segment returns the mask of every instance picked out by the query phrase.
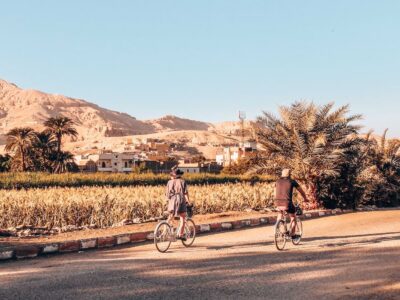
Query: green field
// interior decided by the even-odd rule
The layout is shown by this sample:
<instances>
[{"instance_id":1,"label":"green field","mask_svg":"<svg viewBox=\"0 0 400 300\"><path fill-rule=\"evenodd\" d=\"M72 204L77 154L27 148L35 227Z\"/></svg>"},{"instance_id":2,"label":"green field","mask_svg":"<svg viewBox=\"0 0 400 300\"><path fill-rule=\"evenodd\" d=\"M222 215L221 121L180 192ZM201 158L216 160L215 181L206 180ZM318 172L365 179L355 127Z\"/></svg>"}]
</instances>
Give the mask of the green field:
<instances>
[{"instance_id":1,"label":"green field","mask_svg":"<svg viewBox=\"0 0 400 300\"><path fill-rule=\"evenodd\" d=\"M105 186L112 187L135 186L154 186L166 184L169 179L168 174L128 174L114 173L110 174L102 173L72 173L56 174L38 173L0 173L0 189L22 189L39 188L62 187L88 187L93 186L98 187ZM262 176L256 177L228 175L200 174L188 174L183 177L190 184L202 185L207 184L218 184L244 182L271 182L274 178L267 176Z\"/></svg>"}]
</instances>

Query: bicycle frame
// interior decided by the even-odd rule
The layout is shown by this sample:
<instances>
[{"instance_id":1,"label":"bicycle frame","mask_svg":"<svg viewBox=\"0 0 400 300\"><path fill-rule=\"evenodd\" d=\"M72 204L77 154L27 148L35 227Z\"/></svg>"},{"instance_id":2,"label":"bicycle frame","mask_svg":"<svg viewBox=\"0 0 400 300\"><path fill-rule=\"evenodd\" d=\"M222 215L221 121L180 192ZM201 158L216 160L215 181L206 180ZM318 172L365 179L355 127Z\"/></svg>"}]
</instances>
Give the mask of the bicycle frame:
<instances>
[{"instance_id":1,"label":"bicycle frame","mask_svg":"<svg viewBox=\"0 0 400 300\"><path fill-rule=\"evenodd\" d=\"M171 215L170 215L167 220L167 222L171 227L173 232L171 233L175 234L177 232L180 232L183 225L181 217L179 219L179 223L177 227L176 228L176 232L175 230L174 224L172 223L174 223L174 219L175 217ZM183 219L185 219L185 224L189 218L187 216Z\"/></svg>"},{"instance_id":2,"label":"bicycle frame","mask_svg":"<svg viewBox=\"0 0 400 300\"><path fill-rule=\"evenodd\" d=\"M279 215L277 219L277 222L279 222L279 220L283 220L284 224L285 231L288 232L289 232L287 228L287 221L288 213L285 211L281 211L283 210L279 211ZM292 224L293 220L290 220L289 224L290 232L292 229ZM296 216L295 214L294 221L297 222L298 218L297 214Z\"/></svg>"}]
</instances>

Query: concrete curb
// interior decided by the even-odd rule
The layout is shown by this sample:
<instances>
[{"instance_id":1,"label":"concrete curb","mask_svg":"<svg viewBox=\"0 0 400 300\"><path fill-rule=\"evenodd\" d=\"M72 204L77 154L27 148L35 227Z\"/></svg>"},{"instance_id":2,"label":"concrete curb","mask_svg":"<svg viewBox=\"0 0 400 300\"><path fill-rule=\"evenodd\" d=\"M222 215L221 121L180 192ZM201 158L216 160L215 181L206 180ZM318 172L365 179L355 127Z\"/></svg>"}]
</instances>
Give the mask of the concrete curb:
<instances>
[{"instance_id":1,"label":"concrete curb","mask_svg":"<svg viewBox=\"0 0 400 300\"><path fill-rule=\"evenodd\" d=\"M133 244L153 240L154 236L153 230L145 232L140 232L88 239L67 241L63 242L36 245L18 246L0 249L0 262L13 259L19 259L34 258L41 255L69 253L84 251L94 249L100 249L109 248L121 245ZM196 225L197 234L212 233L244 228L249 228L259 226L272 225L277 221L275 216L257 218L207 224ZM301 216L301 219L309 219L354 212L363 211L373 211L382 209L359 208L356 210L343 210L339 209L331 210L323 210L311 212L307 212Z\"/></svg>"}]
</instances>

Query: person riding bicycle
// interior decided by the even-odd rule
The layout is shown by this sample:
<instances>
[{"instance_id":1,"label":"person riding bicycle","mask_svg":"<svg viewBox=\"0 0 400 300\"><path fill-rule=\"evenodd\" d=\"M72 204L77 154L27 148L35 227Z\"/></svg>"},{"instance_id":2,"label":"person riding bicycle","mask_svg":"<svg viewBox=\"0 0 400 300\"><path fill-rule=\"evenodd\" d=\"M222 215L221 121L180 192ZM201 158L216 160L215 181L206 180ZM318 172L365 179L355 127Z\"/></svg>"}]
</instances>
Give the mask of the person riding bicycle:
<instances>
[{"instance_id":1,"label":"person riding bicycle","mask_svg":"<svg viewBox=\"0 0 400 300\"><path fill-rule=\"evenodd\" d=\"M295 233L296 227L296 220L295 216L296 210L292 200L293 194L293 189L296 188L302 196L305 202L308 202L307 196L303 190L297 182L291 178L291 169L283 169L281 178L276 181L275 188L275 203L280 212L278 218L278 222L283 215L282 212L283 211L287 212L289 216L291 221L290 236L294 239L298 238Z\"/></svg>"},{"instance_id":2,"label":"person riding bicycle","mask_svg":"<svg viewBox=\"0 0 400 300\"><path fill-rule=\"evenodd\" d=\"M180 177L185 173L180 170L176 168L173 168L170 174L172 179L168 181L166 191L166 196L168 200L168 210L169 214L168 223L175 218L173 217L180 217L180 226L177 230L177 238L185 241L184 230L185 226L186 218L187 205L189 205L189 195L187 185L185 181Z\"/></svg>"}]
</instances>

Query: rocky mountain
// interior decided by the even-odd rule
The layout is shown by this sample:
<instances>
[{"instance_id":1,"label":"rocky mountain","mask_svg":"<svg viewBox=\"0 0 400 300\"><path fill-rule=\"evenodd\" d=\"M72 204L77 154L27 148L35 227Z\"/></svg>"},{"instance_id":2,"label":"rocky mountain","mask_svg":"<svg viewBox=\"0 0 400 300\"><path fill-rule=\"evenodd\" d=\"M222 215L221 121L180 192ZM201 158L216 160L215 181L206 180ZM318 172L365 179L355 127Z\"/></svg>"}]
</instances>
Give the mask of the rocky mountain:
<instances>
[{"instance_id":1,"label":"rocky mountain","mask_svg":"<svg viewBox=\"0 0 400 300\"><path fill-rule=\"evenodd\" d=\"M0 136L8 132L11 128L28 126L38 130L42 129L43 122L50 117L62 115L71 118L76 124L80 140L107 137L126 136L130 135L149 134L167 131L192 130L207 130L213 125L203 122L195 121L172 116L166 116L160 119L143 121L137 119L127 114L106 109L94 104L81 99L76 99L60 95L50 94L35 90L23 90L16 85L0 79Z\"/></svg>"}]
</instances>

